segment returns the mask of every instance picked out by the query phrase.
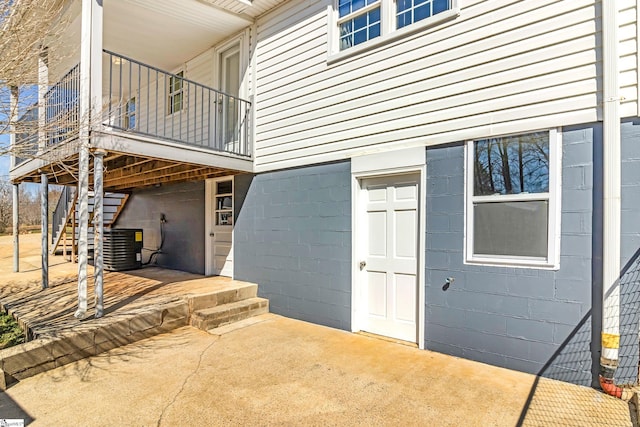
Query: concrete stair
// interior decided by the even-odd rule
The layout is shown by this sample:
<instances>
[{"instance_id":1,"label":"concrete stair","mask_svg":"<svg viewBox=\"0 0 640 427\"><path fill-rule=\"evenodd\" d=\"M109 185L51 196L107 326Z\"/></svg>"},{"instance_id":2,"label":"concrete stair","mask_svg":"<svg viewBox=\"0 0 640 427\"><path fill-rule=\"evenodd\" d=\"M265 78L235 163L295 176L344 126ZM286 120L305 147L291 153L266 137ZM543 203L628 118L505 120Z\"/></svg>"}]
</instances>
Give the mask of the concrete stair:
<instances>
[{"instance_id":1,"label":"concrete stair","mask_svg":"<svg viewBox=\"0 0 640 427\"><path fill-rule=\"evenodd\" d=\"M257 291L258 285L251 283L244 283L241 285L237 285L233 288L196 296L189 299L190 313L190 325L199 329L207 331L211 329L262 314L268 313L269 309L268 300L257 297Z\"/></svg>"},{"instance_id":2,"label":"concrete stair","mask_svg":"<svg viewBox=\"0 0 640 427\"><path fill-rule=\"evenodd\" d=\"M192 314L190 321L191 326L207 331L212 329L255 316L268 313L269 309L268 300L260 297L255 297L237 301L231 302L214 307L197 311Z\"/></svg>"}]
</instances>

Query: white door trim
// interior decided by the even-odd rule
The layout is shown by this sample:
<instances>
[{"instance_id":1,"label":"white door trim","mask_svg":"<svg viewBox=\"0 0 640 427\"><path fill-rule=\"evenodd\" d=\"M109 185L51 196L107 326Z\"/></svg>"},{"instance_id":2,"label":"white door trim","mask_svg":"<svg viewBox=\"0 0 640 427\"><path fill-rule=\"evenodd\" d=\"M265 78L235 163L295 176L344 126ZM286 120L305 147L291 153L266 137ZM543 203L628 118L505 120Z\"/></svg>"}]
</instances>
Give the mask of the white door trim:
<instances>
[{"instance_id":1,"label":"white door trim","mask_svg":"<svg viewBox=\"0 0 640 427\"><path fill-rule=\"evenodd\" d=\"M232 180L233 182L233 202L235 207L235 182L233 174L228 176L213 178L205 180L205 265L205 275L210 276L215 274L214 253L213 240L210 235L214 226L213 221L214 195L215 185L217 181ZM233 252L233 243L235 235L235 217L232 230L232 245L231 249ZM233 279L234 271L233 269L231 278Z\"/></svg>"},{"instance_id":2,"label":"white door trim","mask_svg":"<svg viewBox=\"0 0 640 427\"><path fill-rule=\"evenodd\" d=\"M214 202L213 197L214 182L213 179L206 179L205 184L205 233L204 237L205 241L205 276L212 276L214 268L213 257L213 243L209 233L211 232L213 223L211 214Z\"/></svg>"},{"instance_id":3,"label":"white door trim","mask_svg":"<svg viewBox=\"0 0 640 427\"><path fill-rule=\"evenodd\" d=\"M420 349L425 349L425 267L426 239L425 235L426 227L426 151L424 146L387 153L378 153L352 159L351 167L352 217L352 308L351 319L352 331L357 332L361 330L361 324L358 298L360 286L359 280L360 276L359 261L362 257L364 248L359 245L359 235L363 232L364 214L361 183L363 179L396 175L419 174L418 182L420 199L418 208L419 214L418 257L418 308L417 327L418 345Z\"/></svg>"}]
</instances>

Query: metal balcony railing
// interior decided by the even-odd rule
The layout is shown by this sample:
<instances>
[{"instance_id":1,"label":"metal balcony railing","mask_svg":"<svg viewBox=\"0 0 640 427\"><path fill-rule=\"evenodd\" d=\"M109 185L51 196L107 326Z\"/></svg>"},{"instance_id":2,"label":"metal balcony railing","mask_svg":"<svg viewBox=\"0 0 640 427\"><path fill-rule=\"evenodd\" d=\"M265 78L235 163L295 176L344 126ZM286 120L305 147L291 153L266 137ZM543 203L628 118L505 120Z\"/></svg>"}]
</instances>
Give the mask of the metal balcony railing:
<instances>
[{"instance_id":1,"label":"metal balcony railing","mask_svg":"<svg viewBox=\"0 0 640 427\"><path fill-rule=\"evenodd\" d=\"M125 131L146 136L248 157L252 156L250 132L252 106L250 102L187 79L181 74L173 74L106 50L103 55L103 62L108 65L107 75L103 77L103 110L100 114L104 125L108 128ZM44 110L46 115L45 128L40 130L37 104L28 109L18 121L16 165L34 156L43 148L51 147L78 137L80 120L79 114L80 67L78 63L46 92ZM39 147L37 131L44 131L46 138L46 147Z\"/></svg>"},{"instance_id":2,"label":"metal balcony railing","mask_svg":"<svg viewBox=\"0 0 640 427\"><path fill-rule=\"evenodd\" d=\"M69 71L54 85L48 90L45 96L45 108L46 122L45 127L47 147L59 144L70 139L74 139L78 136L79 126L79 108L80 76L79 63Z\"/></svg>"},{"instance_id":3,"label":"metal balcony railing","mask_svg":"<svg viewBox=\"0 0 640 427\"><path fill-rule=\"evenodd\" d=\"M251 156L250 131L251 103L238 97L222 92L185 78L181 73L175 75L124 56L105 50L103 60L108 65L106 92L102 94L108 100L103 122L105 126L138 134L244 156Z\"/></svg>"},{"instance_id":4,"label":"metal balcony railing","mask_svg":"<svg viewBox=\"0 0 640 427\"><path fill-rule=\"evenodd\" d=\"M44 105L45 119L42 128L39 119L39 106L35 104L29 107L16 123L16 145L13 150L16 165L36 156L41 149L39 141L39 132L43 132L45 137L44 148L53 146L77 137L79 126L79 65L76 65L69 71L54 85L46 92Z\"/></svg>"},{"instance_id":5,"label":"metal balcony railing","mask_svg":"<svg viewBox=\"0 0 640 427\"><path fill-rule=\"evenodd\" d=\"M26 110L26 111L17 121L15 125L16 129L16 133L15 146L12 151L15 158L15 164L16 166L33 157L38 152L38 135L37 131L38 115L37 105L33 105Z\"/></svg>"}]
</instances>

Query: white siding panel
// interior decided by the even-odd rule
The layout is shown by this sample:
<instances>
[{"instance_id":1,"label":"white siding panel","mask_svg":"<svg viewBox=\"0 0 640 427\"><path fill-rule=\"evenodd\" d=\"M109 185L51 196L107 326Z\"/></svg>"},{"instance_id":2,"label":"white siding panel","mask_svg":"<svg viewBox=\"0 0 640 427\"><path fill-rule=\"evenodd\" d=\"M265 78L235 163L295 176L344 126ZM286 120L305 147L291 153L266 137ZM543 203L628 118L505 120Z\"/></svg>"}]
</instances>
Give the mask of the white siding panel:
<instances>
[{"instance_id":1,"label":"white siding panel","mask_svg":"<svg viewBox=\"0 0 640 427\"><path fill-rule=\"evenodd\" d=\"M597 119L599 115L600 66L596 50L600 42L597 19L599 10L592 0L518 2L514 0L476 1L459 0L461 12L457 18L351 57L327 64L327 1L295 0L258 20L256 47L256 171L341 159L367 151L457 141L466 138L537 129L541 126L563 126ZM635 7L621 12L621 32L627 39L620 44L623 70L621 77L625 93L637 92L635 25Z\"/></svg>"},{"instance_id":2,"label":"white siding panel","mask_svg":"<svg viewBox=\"0 0 640 427\"><path fill-rule=\"evenodd\" d=\"M440 99L451 99L455 97L466 97L470 92L484 90L483 95L487 99L498 96L501 85L510 85L509 90L514 93L525 92L534 88L596 77L595 54L591 51L585 51L566 57L554 58L544 62L527 65L501 71L500 64L493 62L482 66L480 70L471 69L443 75L427 80L421 80L403 85L401 75L397 86L388 80L350 92L351 98L347 99L337 96L333 99L328 98L307 107L307 112L304 111L304 106L290 110L274 118L270 116L264 118L265 125L260 127L260 134L265 146L269 145L268 139L273 137L333 123L337 113L344 119L350 119L349 115L369 116L374 112L382 112L404 107L420 108L420 104ZM575 66L562 70L568 61ZM558 69L557 73L547 74L548 69ZM457 102L469 102L468 98L459 98ZM514 65L519 65L519 61L514 61ZM465 84L455 84L461 82Z\"/></svg>"}]
</instances>

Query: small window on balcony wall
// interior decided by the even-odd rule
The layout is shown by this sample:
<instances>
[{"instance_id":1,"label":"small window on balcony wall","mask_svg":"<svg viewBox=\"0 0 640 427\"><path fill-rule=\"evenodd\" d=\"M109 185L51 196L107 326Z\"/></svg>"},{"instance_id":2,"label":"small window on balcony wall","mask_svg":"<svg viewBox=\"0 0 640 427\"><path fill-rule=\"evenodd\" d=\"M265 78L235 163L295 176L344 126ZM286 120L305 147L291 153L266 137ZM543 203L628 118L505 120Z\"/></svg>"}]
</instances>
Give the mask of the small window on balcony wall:
<instances>
[{"instance_id":1,"label":"small window on balcony wall","mask_svg":"<svg viewBox=\"0 0 640 427\"><path fill-rule=\"evenodd\" d=\"M168 114L172 114L181 111L183 107L183 79L184 73L185 72L181 71L169 77L169 86L168 90L169 94L168 99Z\"/></svg>"},{"instance_id":2,"label":"small window on balcony wall","mask_svg":"<svg viewBox=\"0 0 640 427\"><path fill-rule=\"evenodd\" d=\"M467 143L466 194L466 261L472 263L497 264L549 268L557 268L559 258L560 222L560 155L557 130L530 133L471 141Z\"/></svg>"},{"instance_id":3,"label":"small window on balcony wall","mask_svg":"<svg viewBox=\"0 0 640 427\"><path fill-rule=\"evenodd\" d=\"M125 129L136 129L136 98L132 96L127 102L125 106Z\"/></svg>"}]
</instances>

